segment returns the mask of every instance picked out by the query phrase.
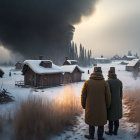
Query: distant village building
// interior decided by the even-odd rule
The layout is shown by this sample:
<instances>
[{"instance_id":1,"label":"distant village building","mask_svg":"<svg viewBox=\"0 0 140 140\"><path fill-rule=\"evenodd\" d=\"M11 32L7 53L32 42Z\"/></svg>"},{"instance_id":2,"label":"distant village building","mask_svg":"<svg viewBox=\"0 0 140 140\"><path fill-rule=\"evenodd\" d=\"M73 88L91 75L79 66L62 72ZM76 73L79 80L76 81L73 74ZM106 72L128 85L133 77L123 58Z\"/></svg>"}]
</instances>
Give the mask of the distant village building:
<instances>
[{"instance_id":1,"label":"distant village building","mask_svg":"<svg viewBox=\"0 0 140 140\"><path fill-rule=\"evenodd\" d=\"M66 59L63 65L77 65L78 63L78 61L76 60L68 60L68 57L66 57Z\"/></svg>"},{"instance_id":2,"label":"distant village building","mask_svg":"<svg viewBox=\"0 0 140 140\"><path fill-rule=\"evenodd\" d=\"M97 60L96 62L95 58L91 58L91 63L93 66L97 66Z\"/></svg>"},{"instance_id":3,"label":"distant village building","mask_svg":"<svg viewBox=\"0 0 140 140\"><path fill-rule=\"evenodd\" d=\"M122 58L123 60L127 60L127 56L125 54Z\"/></svg>"},{"instance_id":4,"label":"distant village building","mask_svg":"<svg viewBox=\"0 0 140 140\"><path fill-rule=\"evenodd\" d=\"M123 61L119 64L124 65L126 65L130 62L126 61Z\"/></svg>"},{"instance_id":5,"label":"distant village building","mask_svg":"<svg viewBox=\"0 0 140 140\"><path fill-rule=\"evenodd\" d=\"M15 65L15 69L17 70L21 70L23 67L23 63L19 62L18 61Z\"/></svg>"},{"instance_id":6,"label":"distant village building","mask_svg":"<svg viewBox=\"0 0 140 140\"><path fill-rule=\"evenodd\" d=\"M126 71L132 71L130 72L136 71L140 71L140 59L136 59L132 60L128 63L126 67Z\"/></svg>"},{"instance_id":7,"label":"distant village building","mask_svg":"<svg viewBox=\"0 0 140 140\"><path fill-rule=\"evenodd\" d=\"M118 55L116 55L112 57L112 60L121 60L122 58Z\"/></svg>"},{"instance_id":8,"label":"distant village building","mask_svg":"<svg viewBox=\"0 0 140 140\"><path fill-rule=\"evenodd\" d=\"M137 53L133 55L137 58L135 59L139 59L139 57Z\"/></svg>"},{"instance_id":9,"label":"distant village building","mask_svg":"<svg viewBox=\"0 0 140 140\"><path fill-rule=\"evenodd\" d=\"M63 83L66 83L64 84L69 83L76 82L80 82L81 80L82 73L84 73L84 71L77 65L64 65L62 66L61 67L61 68L64 72Z\"/></svg>"},{"instance_id":10,"label":"distant village building","mask_svg":"<svg viewBox=\"0 0 140 140\"><path fill-rule=\"evenodd\" d=\"M96 63L111 63L111 59L102 57L98 58L95 58Z\"/></svg>"},{"instance_id":11,"label":"distant village building","mask_svg":"<svg viewBox=\"0 0 140 140\"><path fill-rule=\"evenodd\" d=\"M63 66L61 66L62 71L63 69L64 74L63 79L63 83L69 83L76 82L80 82L81 80L82 73L84 73L84 71L76 64L78 63L77 60L68 60L68 57L66 57L66 59L64 63L63 62Z\"/></svg>"},{"instance_id":12,"label":"distant village building","mask_svg":"<svg viewBox=\"0 0 140 140\"><path fill-rule=\"evenodd\" d=\"M4 72L1 68L0 70L0 78L2 78L4 74Z\"/></svg>"},{"instance_id":13,"label":"distant village building","mask_svg":"<svg viewBox=\"0 0 140 140\"><path fill-rule=\"evenodd\" d=\"M57 86L61 84L62 82L63 72L60 68L60 67L52 63L52 61L48 60L26 60L24 63L23 69L22 70L24 77L24 84L27 85L33 86L36 87L48 87Z\"/></svg>"},{"instance_id":14,"label":"distant village building","mask_svg":"<svg viewBox=\"0 0 140 140\"><path fill-rule=\"evenodd\" d=\"M137 58L136 56L125 56L127 55L123 56L123 58L121 59L125 60L130 61L134 59L138 59Z\"/></svg>"}]
</instances>

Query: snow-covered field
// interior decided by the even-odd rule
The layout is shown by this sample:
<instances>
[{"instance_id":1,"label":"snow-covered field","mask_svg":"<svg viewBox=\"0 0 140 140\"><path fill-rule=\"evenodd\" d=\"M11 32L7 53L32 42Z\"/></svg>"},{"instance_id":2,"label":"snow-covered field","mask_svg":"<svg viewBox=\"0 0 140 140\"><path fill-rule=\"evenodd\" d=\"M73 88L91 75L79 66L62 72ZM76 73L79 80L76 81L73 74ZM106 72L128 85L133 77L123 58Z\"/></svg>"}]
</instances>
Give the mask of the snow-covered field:
<instances>
[{"instance_id":1,"label":"snow-covered field","mask_svg":"<svg viewBox=\"0 0 140 140\"><path fill-rule=\"evenodd\" d=\"M17 87L15 85L15 81L18 81L23 80L23 76L22 76L20 71L12 71L12 75L13 76L9 77L9 71L14 68L8 67L0 67L3 69L5 73L4 78L0 79L0 85L2 85L7 91L11 93L11 95L15 97L15 102L10 103L2 105L0 105L0 113L4 113L8 110L13 110L19 101L28 99L29 97L33 95L37 97L40 97L44 99L48 99L53 98L60 95L64 93L67 94L67 91L70 91L80 97L81 95L81 90L84 82L75 83L52 88L42 89L25 88ZM108 71L111 66L115 66L116 68L116 72L118 76L119 79L122 80L124 89L135 89L139 87L140 79L140 77L137 78L137 80L134 79L131 72L127 72L125 71L125 67L126 66L118 64L121 62L113 62L110 64L103 64L97 65L102 67L103 74L106 80ZM83 115L78 118L78 123L77 125L62 133L61 135L50 138L52 140L85 140L84 135L88 133L88 127L84 122L84 115ZM129 123L127 122L127 118L123 118L121 121L120 126L119 135L115 137L116 136L108 136L104 135L105 138L109 140L131 140L135 139L136 140L140 139L139 137L135 138L136 130L136 124ZM83 68L85 72L82 76L82 80L87 80L90 76L87 71L89 70L91 74L93 70L92 66L88 68ZM126 106L125 108L124 106L124 112L128 111ZM106 127L107 130L107 124L105 127ZM97 137L94 138L97 139Z\"/></svg>"}]
</instances>

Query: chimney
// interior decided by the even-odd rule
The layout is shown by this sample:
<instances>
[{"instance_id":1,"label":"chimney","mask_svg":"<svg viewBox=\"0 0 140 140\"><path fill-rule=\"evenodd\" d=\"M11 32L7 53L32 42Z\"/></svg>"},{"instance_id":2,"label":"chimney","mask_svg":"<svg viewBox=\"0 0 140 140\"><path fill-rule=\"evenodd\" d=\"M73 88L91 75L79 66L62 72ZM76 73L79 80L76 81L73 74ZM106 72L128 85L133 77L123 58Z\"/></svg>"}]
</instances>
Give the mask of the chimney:
<instances>
[{"instance_id":1,"label":"chimney","mask_svg":"<svg viewBox=\"0 0 140 140\"><path fill-rule=\"evenodd\" d=\"M39 56L39 60L43 60L43 56Z\"/></svg>"},{"instance_id":2,"label":"chimney","mask_svg":"<svg viewBox=\"0 0 140 140\"><path fill-rule=\"evenodd\" d=\"M68 60L68 57L65 57L66 61Z\"/></svg>"}]
</instances>

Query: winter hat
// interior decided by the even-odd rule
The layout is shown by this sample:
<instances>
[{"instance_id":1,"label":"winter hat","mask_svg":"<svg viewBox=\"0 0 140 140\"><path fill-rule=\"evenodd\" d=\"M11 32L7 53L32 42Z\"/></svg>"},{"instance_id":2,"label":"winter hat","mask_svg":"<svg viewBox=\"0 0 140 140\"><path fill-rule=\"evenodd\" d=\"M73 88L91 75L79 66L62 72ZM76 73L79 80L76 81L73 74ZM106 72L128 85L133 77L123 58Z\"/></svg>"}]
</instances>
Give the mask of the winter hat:
<instances>
[{"instance_id":1,"label":"winter hat","mask_svg":"<svg viewBox=\"0 0 140 140\"><path fill-rule=\"evenodd\" d=\"M115 72L115 67L110 67L110 70L108 72L108 77L111 78L117 78L117 76Z\"/></svg>"},{"instance_id":2,"label":"winter hat","mask_svg":"<svg viewBox=\"0 0 140 140\"><path fill-rule=\"evenodd\" d=\"M115 67L110 67L109 73L115 74Z\"/></svg>"},{"instance_id":3,"label":"winter hat","mask_svg":"<svg viewBox=\"0 0 140 140\"><path fill-rule=\"evenodd\" d=\"M101 67L94 67L94 73L102 73L102 71Z\"/></svg>"}]
</instances>

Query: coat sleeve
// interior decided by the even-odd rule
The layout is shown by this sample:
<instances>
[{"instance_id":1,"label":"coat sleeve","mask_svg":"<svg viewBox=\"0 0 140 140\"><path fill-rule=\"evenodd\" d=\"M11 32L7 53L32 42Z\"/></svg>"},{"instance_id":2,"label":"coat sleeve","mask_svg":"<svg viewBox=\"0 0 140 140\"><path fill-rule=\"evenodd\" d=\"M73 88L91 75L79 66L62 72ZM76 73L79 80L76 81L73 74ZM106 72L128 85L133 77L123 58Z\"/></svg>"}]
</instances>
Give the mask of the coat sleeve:
<instances>
[{"instance_id":1,"label":"coat sleeve","mask_svg":"<svg viewBox=\"0 0 140 140\"><path fill-rule=\"evenodd\" d=\"M109 108L111 103L111 97L110 88L108 82L105 82L105 97L107 108Z\"/></svg>"},{"instance_id":2,"label":"coat sleeve","mask_svg":"<svg viewBox=\"0 0 140 140\"><path fill-rule=\"evenodd\" d=\"M123 85L121 81L120 92L120 96L122 100L123 97Z\"/></svg>"},{"instance_id":3,"label":"coat sleeve","mask_svg":"<svg viewBox=\"0 0 140 140\"><path fill-rule=\"evenodd\" d=\"M81 104L83 108L84 110L86 106L87 90L87 83L85 82L82 89L81 98Z\"/></svg>"}]
</instances>

